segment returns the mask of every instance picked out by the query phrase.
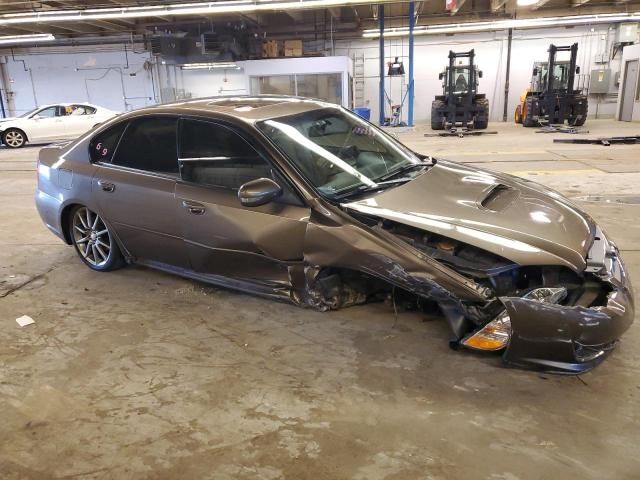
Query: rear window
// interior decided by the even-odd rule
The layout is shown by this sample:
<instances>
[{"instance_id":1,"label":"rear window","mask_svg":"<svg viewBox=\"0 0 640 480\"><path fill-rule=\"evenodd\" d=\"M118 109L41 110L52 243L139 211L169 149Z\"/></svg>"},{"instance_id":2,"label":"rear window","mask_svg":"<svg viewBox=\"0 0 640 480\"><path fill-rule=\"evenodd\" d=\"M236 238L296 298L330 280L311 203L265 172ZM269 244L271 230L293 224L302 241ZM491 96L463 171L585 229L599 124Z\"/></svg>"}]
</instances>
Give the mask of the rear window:
<instances>
[{"instance_id":1,"label":"rear window","mask_svg":"<svg viewBox=\"0 0 640 480\"><path fill-rule=\"evenodd\" d=\"M128 122L121 122L95 136L90 143L90 156L92 161L96 162L100 161L105 162L111 162L113 155L124 130Z\"/></svg>"}]
</instances>

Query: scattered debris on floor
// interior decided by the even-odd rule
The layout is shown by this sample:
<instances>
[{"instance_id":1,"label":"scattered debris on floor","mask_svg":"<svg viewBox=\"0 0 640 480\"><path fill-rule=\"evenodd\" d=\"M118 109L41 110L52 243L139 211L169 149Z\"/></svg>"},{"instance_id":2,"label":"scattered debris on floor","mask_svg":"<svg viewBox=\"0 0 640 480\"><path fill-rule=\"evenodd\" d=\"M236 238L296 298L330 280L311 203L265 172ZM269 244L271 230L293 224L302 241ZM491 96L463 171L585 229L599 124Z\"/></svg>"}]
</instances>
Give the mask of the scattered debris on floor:
<instances>
[{"instance_id":1,"label":"scattered debris on floor","mask_svg":"<svg viewBox=\"0 0 640 480\"><path fill-rule=\"evenodd\" d=\"M17 318L16 321L20 327L24 327L31 324L34 324L35 322L32 318L26 315Z\"/></svg>"},{"instance_id":2,"label":"scattered debris on floor","mask_svg":"<svg viewBox=\"0 0 640 480\"><path fill-rule=\"evenodd\" d=\"M590 131L573 126L569 125L553 124L548 125L544 126L538 130L534 133L556 133L579 134L586 134Z\"/></svg>"},{"instance_id":3,"label":"scattered debris on floor","mask_svg":"<svg viewBox=\"0 0 640 480\"><path fill-rule=\"evenodd\" d=\"M565 139L554 139L554 143L588 144L600 145L605 146L609 146L613 144L636 144L640 143L640 135L636 135L632 136L628 136L606 137L587 139L588 138Z\"/></svg>"},{"instance_id":4,"label":"scattered debris on floor","mask_svg":"<svg viewBox=\"0 0 640 480\"><path fill-rule=\"evenodd\" d=\"M423 137L454 137L463 138L466 136L497 135L499 133L496 131L478 130L474 130L463 128L453 128L448 130L435 133L425 133Z\"/></svg>"}]
</instances>

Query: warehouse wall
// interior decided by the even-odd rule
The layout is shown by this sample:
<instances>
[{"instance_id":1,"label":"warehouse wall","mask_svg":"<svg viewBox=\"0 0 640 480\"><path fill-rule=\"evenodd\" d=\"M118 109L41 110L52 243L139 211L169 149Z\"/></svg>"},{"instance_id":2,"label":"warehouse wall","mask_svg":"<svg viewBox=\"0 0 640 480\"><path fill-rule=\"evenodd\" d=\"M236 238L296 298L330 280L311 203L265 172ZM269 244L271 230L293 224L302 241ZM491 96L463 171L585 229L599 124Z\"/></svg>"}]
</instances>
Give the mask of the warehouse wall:
<instances>
[{"instance_id":1,"label":"warehouse wall","mask_svg":"<svg viewBox=\"0 0 640 480\"><path fill-rule=\"evenodd\" d=\"M9 80L8 90L14 94L4 95L10 105L18 115L39 105L60 102L78 102L85 101L118 111L125 111L156 103L151 72L145 68L145 61L150 59L150 53L139 50L132 51L132 46L115 45L106 47L78 47L26 49L3 53L6 62L5 66Z\"/></svg>"},{"instance_id":2,"label":"warehouse wall","mask_svg":"<svg viewBox=\"0 0 640 480\"><path fill-rule=\"evenodd\" d=\"M494 121L502 120L503 115L507 49L507 32L501 32L471 34L457 34L453 36L415 36L415 96L414 113L416 122L427 122L434 95L441 93L441 82L437 77L447 64L449 50L464 51L475 49L476 61L484 75L480 82L480 91L487 94L490 101L490 118ZM564 45L579 42L578 62L583 74L588 74L595 67L594 60L596 54L609 54L617 30L607 24L594 27L583 26L571 28L517 31L513 35L508 116L511 120L521 92L529 85L533 62L546 60L548 44ZM364 39L348 42L337 42L336 55L365 55L365 101L372 110L372 119L378 119L379 51L377 39ZM617 86L612 83L609 94L590 98L590 115L594 116L597 112L599 118L614 117L616 109ZM408 73L408 38L394 38L385 41L385 61L391 61L396 55L405 61L405 69ZM393 102L399 105L406 88L406 78L386 78L386 89ZM608 66L616 72L620 67L620 55Z\"/></svg>"},{"instance_id":3,"label":"warehouse wall","mask_svg":"<svg viewBox=\"0 0 640 480\"><path fill-rule=\"evenodd\" d=\"M9 88L13 93L14 113L22 113L39 104L64 101L87 101L120 111L124 111L155 103L161 99L161 86L171 86L197 96L248 93L247 76L251 74L248 70L216 72L202 71L181 71L174 66L157 64L155 59L140 46L107 45L95 47L54 47L0 52L0 62L5 59L4 66L10 80ZM481 92L486 93L491 105L491 121L502 120L507 47L506 31L448 36L416 36L415 57L415 121L420 124L428 120L432 100L442 89L437 75L446 65L448 50L476 50L477 62L485 75L480 83ZM507 117L511 119L520 94L528 86L533 62L546 59L549 42L561 45L579 42L579 64L586 75L595 67L594 60L598 53L609 57L617 28L599 24L595 27L583 26L571 28L515 31L512 50L511 81ZM378 119L378 41L374 39L359 39L351 41L337 41L334 54L351 57L365 55L365 101L372 110L372 119ZM617 86L612 83L609 95L590 96L590 115L603 118L616 116ZM408 62L408 38L396 38L385 41L385 61L397 56ZM406 78L387 78L387 90L394 103L399 103L406 90ZM313 62L327 60L321 58L285 59L301 72L313 70ZM608 65L614 73L620 70L621 54ZM262 60L248 63L267 66L284 60ZM275 66L263 70L272 73L285 73Z\"/></svg>"}]
</instances>

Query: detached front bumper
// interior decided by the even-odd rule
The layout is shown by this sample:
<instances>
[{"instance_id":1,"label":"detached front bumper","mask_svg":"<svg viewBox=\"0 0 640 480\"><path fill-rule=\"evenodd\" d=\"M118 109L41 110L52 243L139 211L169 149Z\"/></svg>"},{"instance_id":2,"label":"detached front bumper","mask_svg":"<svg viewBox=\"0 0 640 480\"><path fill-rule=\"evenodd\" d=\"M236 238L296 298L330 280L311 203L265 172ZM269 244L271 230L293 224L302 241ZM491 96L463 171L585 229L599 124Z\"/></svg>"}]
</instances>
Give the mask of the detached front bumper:
<instances>
[{"instance_id":1,"label":"detached front bumper","mask_svg":"<svg viewBox=\"0 0 640 480\"><path fill-rule=\"evenodd\" d=\"M577 374L591 369L598 365L614 347L617 341L634 321L634 303L632 287L623 263L618 254L617 248L606 240L600 231L589 255L587 272L592 273L611 289L603 305L590 307L557 305L516 297L501 298L511 321L511 336L503 357L506 363L560 373Z\"/></svg>"},{"instance_id":2,"label":"detached front bumper","mask_svg":"<svg viewBox=\"0 0 640 480\"><path fill-rule=\"evenodd\" d=\"M609 294L606 306L589 308L581 307L571 307L541 303L536 301L510 297L501 299L509 315L511 322L511 338L503 356L507 363L530 368L538 368L559 373L581 373L598 365L612 349L617 341L633 322L634 312L632 293L630 289L618 289Z\"/></svg>"}]
</instances>

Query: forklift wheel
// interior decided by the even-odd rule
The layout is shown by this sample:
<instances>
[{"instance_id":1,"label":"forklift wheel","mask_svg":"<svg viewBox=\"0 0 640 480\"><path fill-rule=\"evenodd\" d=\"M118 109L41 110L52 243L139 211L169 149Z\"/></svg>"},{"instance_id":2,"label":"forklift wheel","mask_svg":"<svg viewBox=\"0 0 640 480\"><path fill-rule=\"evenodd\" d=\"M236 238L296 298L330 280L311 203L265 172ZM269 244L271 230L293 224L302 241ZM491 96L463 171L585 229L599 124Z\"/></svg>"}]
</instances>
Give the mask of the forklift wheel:
<instances>
[{"instance_id":1,"label":"forklift wheel","mask_svg":"<svg viewBox=\"0 0 640 480\"><path fill-rule=\"evenodd\" d=\"M514 116L515 123L518 124L522 124L522 110L521 105L518 105L516 108Z\"/></svg>"},{"instance_id":2,"label":"forklift wheel","mask_svg":"<svg viewBox=\"0 0 640 480\"><path fill-rule=\"evenodd\" d=\"M533 119L533 98L527 98L524 104L524 108L522 114L522 123L524 127L534 127L540 125L539 121Z\"/></svg>"}]
</instances>

